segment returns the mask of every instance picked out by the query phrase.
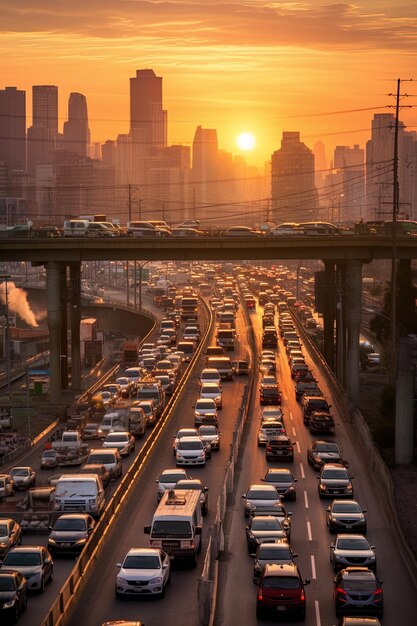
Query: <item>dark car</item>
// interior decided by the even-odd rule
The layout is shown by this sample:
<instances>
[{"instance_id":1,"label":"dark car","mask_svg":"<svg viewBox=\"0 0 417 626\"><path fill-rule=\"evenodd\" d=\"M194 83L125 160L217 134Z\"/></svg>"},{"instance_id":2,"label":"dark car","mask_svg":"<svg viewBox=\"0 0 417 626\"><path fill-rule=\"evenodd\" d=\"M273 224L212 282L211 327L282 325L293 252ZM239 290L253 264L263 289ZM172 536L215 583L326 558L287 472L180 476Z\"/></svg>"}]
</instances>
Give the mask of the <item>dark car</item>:
<instances>
[{"instance_id":1,"label":"dark car","mask_svg":"<svg viewBox=\"0 0 417 626\"><path fill-rule=\"evenodd\" d=\"M78 469L77 474L96 474L101 478L104 489L108 485L112 477L110 472L105 465L101 464L91 463L92 464L87 464L82 467Z\"/></svg>"},{"instance_id":2,"label":"dark car","mask_svg":"<svg viewBox=\"0 0 417 626\"><path fill-rule=\"evenodd\" d=\"M351 481L353 477L350 477L348 470L342 464L332 463L328 463L322 467L320 474L318 477L318 492L320 498L353 498L353 486Z\"/></svg>"},{"instance_id":3,"label":"dark car","mask_svg":"<svg viewBox=\"0 0 417 626\"><path fill-rule=\"evenodd\" d=\"M359 566L368 568L376 571L376 561L375 546L371 546L364 535L338 534L334 542L330 547L330 560L335 571L351 566Z\"/></svg>"},{"instance_id":4,"label":"dark car","mask_svg":"<svg viewBox=\"0 0 417 626\"><path fill-rule=\"evenodd\" d=\"M286 617L288 615L297 614L301 619L305 618L306 605L305 592L304 587L310 583L309 579L302 580L298 567L294 564L283 564L279 565L271 564L266 564L258 582L256 613L257 618L263 618L267 612L272 612L276 615L279 614Z\"/></svg>"},{"instance_id":5,"label":"dark car","mask_svg":"<svg viewBox=\"0 0 417 626\"><path fill-rule=\"evenodd\" d=\"M266 328L263 333L262 338L262 348L270 348L274 349L277 348L278 344L278 339L277 334L275 329L273 330L269 330Z\"/></svg>"},{"instance_id":6,"label":"dark car","mask_svg":"<svg viewBox=\"0 0 417 626\"><path fill-rule=\"evenodd\" d=\"M274 326L274 315L268 314L267 314L262 317L262 324L263 328L270 326Z\"/></svg>"},{"instance_id":7,"label":"dark car","mask_svg":"<svg viewBox=\"0 0 417 626\"><path fill-rule=\"evenodd\" d=\"M13 624L18 621L19 613L27 608L27 585L25 577L19 572L11 570L0 570L0 620L3 625L3 617L8 622Z\"/></svg>"},{"instance_id":8,"label":"dark car","mask_svg":"<svg viewBox=\"0 0 417 626\"><path fill-rule=\"evenodd\" d=\"M322 411L314 411L310 414L309 421L309 428L311 433L334 433L335 425L334 418L330 413Z\"/></svg>"},{"instance_id":9,"label":"dark car","mask_svg":"<svg viewBox=\"0 0 417 626\"><path fill-rule=\"evenodd\" d=\"M333 594L335 603L336 614L338 617L347 613L349 614L356 613L362 616L369 614L382 618L383 614L383 596L382 583L370 569L361 567L349 567L340 571L335 577Z\"/></svg>"},{"instance_id":10,"label":"dark car","mask_svg":"<svg viewBox=\"0 0 417 626\"><path fill-rule=\"evenodd\" d=\"M254 565L253 582L257 583L266 564L274 564L278 565L287 563L292 564L294 559L299 555L293 553L289 544L286 539L275 540L275 543L267 542L259 544L256 552Z\"/></svg>"},{"instance_id":11,"label":"dark car","mask_svg":"<svg viewBox=\"0 0 417 626\"><path fill-rule=\"evenodd\" d=\"M62 514L56 521L48 538L48 550L53 555L68 555L79 554L85 546L95 526L95 521L90 515L83 513Z\"/></svg>"},{"instance_id":12,"label":"dark car","mask_svg":"<svg viewBox=\"0 0 417 626\"><path fill-rule=\"evenodd\" d=\"M295 379L297 375L299 378L302 373L308 374L311 371L308 365L304 362L294 362L290 367L291 378Z\"/></svg>"},{"instance_id":13,"label":"dark car","mask_svg":"<svg viewBox=\"0 0 417 626\"><path fill-rule=\"evenodd\" d=\"M327 509L327 523L330 533L343 532L357 532L366 534L367 528L367 524L365 516L366 510L363 510L357 501L353 500L334 500Z\"/></svg>"},{"instance_id":14,"label":"dark car","mask_svg":"<svg viewBox=\"0 0 417 626\"><path fill-rule=\"evenodd\" d=\"M266 461L275 460L282 460L293 461L294 457L294 453L293 448L294 444L291 440L287 435L279 435L269 440L266 446Z\"/></svg>"},{"instance_id":15,"label":"dark car","mask_svg":"<svg viewBox=\"0 0 417 626\"><path fill-rule=\"evenodd\" d=\"M10 518L2 518L0 521L0 559L2 559L10 549L14 548L16 545L20 545L22 541L22 533L21 526L14 519Z\"/></svg>"},{"instance_id":16,"label":"dark car","mask_svg":"<svg viewBox=\"0 0 417 626\"><path fill-rule=\"evenodd\" d=\"M307 451L307 462L315 469L319 470L327 463L341 463L345 464L342 460L342 455L337 443L332 441L320 440L315 440Z\"/></svg>"},{"instance_id":17,"label":"dark car","mask_svg":"<svg viewBox=\"0 0 417 626\"><path fill-rule=\"evenodd\" d=\"M331 407L327 401L324 397L310 396L304 395L302 399L302 404L303 416L304 424L308 425L310 416L313 411L329 412Z\"/></svg>"},{"instance_id":18,"label":"dark car","mask_svg":"<svg viewBox=\"0 0 417 626\"><path fill-rule=\"evenodd\" d=\"M273 484L276 488L281 498L296 501L296 489L295 484L297 480L289 469L285 468L271 468L266 472L265 477L260 480L268 484Z\"/></svg>"},{"instance_id":19,"label":"dark car","mask_svg":"<svg viewBox=\"0 0 417 626\"><path fill-rule=\"evenodd\" d=\"M267 384L261 383L260 388L260 405L281 405L281 394L278 387L278 384Z\"/></svg>"},{"instance_id":20,"label":"dark car","mask_svg":"<svg viewBox=\"0 0 417 626\"><path fill-rule=\"evenodd\" d=\"M288 540L287 532L279 518L272 515L260 515L258 516L250 517L246 529L246 535L248 551L251 556L254 556L258 547L261 543L268 542L274 543L277 540Z\"/></svg>"},{"instance_id":21,"label":"dark car","mask_svg":"<svg viewBox=\"0 0 417 626\"><path fill-rule=\"evenodd\" d=\"M382 626L378 618L368 616L370 617L344 617L338 622L338 626Z\"/></svg>"}]
</instances>

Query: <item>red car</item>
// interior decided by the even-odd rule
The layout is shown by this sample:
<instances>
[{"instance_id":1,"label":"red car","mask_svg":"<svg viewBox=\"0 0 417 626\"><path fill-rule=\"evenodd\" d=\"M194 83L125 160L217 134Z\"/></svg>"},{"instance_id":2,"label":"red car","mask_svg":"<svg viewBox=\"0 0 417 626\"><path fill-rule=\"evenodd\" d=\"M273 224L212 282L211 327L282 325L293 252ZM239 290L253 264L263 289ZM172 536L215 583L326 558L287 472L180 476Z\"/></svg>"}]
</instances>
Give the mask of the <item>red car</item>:
<instances>
[{"instance_id":1,"label":"red car","mask_svg":"<svg viewBox=\"0 0 417 626\"><path fill-rule=\"evenodd\" d=\"M266 564L260 578L258 585L256 614L257 618L262 618L268 612L284 616L296 614L302 619L305 619L306 601L304 587L310 583L310 579L302 580L298 567L293 563L289 563L280 565L272 564Z\"/></svg>"}]
</instances>

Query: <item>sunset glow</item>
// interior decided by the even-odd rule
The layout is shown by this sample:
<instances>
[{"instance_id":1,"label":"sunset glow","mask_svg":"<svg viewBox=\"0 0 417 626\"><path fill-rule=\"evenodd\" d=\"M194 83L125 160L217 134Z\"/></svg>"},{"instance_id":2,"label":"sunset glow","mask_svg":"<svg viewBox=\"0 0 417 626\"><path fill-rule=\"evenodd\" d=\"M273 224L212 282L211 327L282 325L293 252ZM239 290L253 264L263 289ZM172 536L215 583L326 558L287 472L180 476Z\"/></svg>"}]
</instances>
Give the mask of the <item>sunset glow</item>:
<instances>
[{"instance_id":1,"label":"sunset glow","mask_svg":"<svg viewBox=\"0 0 417 626\"><path fill-rule=\"evenodd\" d=\"M237 137L236 141L238 148L244 151L249 151L253 149L255 145L255 139L253 135L247 132L243 132Z\"/></svg>"}]
</instances>

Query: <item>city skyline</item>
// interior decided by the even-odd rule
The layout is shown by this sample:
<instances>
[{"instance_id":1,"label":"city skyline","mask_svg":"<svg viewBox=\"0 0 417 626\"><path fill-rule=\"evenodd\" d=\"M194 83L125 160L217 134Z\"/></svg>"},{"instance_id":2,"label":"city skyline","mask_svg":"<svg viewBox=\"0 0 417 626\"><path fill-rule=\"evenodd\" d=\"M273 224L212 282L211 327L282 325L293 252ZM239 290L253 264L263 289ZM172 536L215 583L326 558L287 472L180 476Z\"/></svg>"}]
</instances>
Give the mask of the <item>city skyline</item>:
<instances>
[{"instance_id":1,"label":"city skyline","mask_svg":"<svg viewBox=\"0 0 417 626\"><path fill-rule=\"evenodd\" d=\"M255 149L245 155L248 161L261 167L276 148L283 131L300 131L301 140L311 147L322 138L329 156L336 145L364 145L370 134L372 114L393 103L386 94L394 90L396 77L410 78L416 65L416 20L405 3L365 0L354 6L316 2L275 4L262 1L231 2L208 7L199 1L168 3L145 2L127 3L93 2L87 7L76 1L70 7L42 0L36 11L30 2L2 2L4 17L0 31L3 53L0 64L3 85L14 85L28 93L27 112L31 111L30 89L33 84L58 84L60 91L58 118L61 129L66 118L66 106L70 92L80 92L87 97L92 139L101 143L129 130L129 99L128 80L137 68L153 68L157 75L164 77L164 104L170 115L168 144L183 144L191 146L196 127L216 128L220 147L235 154L241 154L235 143L236 136L245 130L256 137ZM411 109L401 114L408 130L417 128L415 109Z\"/></svg>"}]
</instances>

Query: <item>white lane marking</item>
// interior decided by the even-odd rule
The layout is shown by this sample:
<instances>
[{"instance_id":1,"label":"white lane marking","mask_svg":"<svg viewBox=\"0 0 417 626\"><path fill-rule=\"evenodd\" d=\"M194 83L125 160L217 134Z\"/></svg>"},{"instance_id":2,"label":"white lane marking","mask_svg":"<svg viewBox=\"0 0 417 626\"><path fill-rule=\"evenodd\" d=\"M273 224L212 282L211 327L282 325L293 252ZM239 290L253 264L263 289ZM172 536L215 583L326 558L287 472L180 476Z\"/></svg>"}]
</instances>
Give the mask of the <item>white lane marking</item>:
<instances>
[{"instance_id":1,"label":"white lane marking","mask_svg":"<svg viewBox=\"0 0 417 626\"><path fill-rule=\"evenodd\" d=\"M296 443L297 450L300 455L301 452L300 445L298 441Z\"/></svg>"},{"instance_id":2,"label":"white lane marking","mask_svg":"<svg viewBox=\"0 0 417 626\"><path fill-rule=\"evenodd\" d=\"M316 570L315 559L314 555L311 555L311 561L312 575L312 579L315 580L316 580Z\"/></svg>"},{"instance_id":3,"label":"white lane marking","mask_svg":"<svg viewBox=\"0 0 417 626\"><path fill-rule=\"evenodd\" d=\"M308 509L309 507L307 491L304 491L304 498L305 508Z\"/></svg>"},{"instance_id":4,"label":"white lane marking","mask_svg":"<svg viewBox=\"0 0 417 626\"><path fill-rule=\"evenodd\" d=\"M311 543L312 540L312 534L311 525L310 521L307 521L307 530L308 538Z\"/></svg>"},{"instance_id":5,"label":"white lane marking","mask_svg":"<svg viewBox=\"0 0 417 626\"><path fill-rule=\"evenodd\" d=\"M305 475L303 463L300 463L300 468L301 476L304 480L305 476Z\"/></svg>"},{"instance_id":6,"label":"white lane marking","mask_svg":"<svg viewBox=\"0 0 417 626\"><path fill-rule=\"evenodd\" d=\"M315 600L315 606L316 622L316 626L321 626L320 608L318 600Z\"/></svg>"},{"instance_id":7,"label":"white lane marking","mask_svg":"<svg viewBox=\"0 0 417 626\"><path fill-rule=\"evenodd\" d=\"M293 436L296 436L296 431L294 427L292 429Z\"/></svg>"},{"instance_id":8,"label":"white lane marking","mask_svg":"<svg viewBox=\"0 0 417 626\"><path fill-rule=\"evenodd\" d=\"M293 420L293 416L291 411L290 410L289 415L291 420Z\"/></svg>"}]
</instances>

